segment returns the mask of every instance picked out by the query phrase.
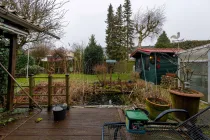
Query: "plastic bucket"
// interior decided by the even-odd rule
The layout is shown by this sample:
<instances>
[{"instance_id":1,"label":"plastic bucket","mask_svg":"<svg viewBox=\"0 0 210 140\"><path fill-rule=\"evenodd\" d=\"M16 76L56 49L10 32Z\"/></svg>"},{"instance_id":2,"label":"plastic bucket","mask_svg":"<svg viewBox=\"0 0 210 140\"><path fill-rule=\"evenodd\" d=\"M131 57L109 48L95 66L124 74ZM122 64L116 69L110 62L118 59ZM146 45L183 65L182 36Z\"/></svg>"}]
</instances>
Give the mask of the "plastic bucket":
<instances>
[{"instance_id":1,"label":"plastic bucket","mask_svg":"<svg viewBox=\"0 0 210 140\"><path fill-rule=\"evenodd\" d=\"M66 115L66 109L63 108L59 106L57 106L53 107L52 111L53 109L54 121L57 121L64 120Z\"/></svg>"}]
</instances>

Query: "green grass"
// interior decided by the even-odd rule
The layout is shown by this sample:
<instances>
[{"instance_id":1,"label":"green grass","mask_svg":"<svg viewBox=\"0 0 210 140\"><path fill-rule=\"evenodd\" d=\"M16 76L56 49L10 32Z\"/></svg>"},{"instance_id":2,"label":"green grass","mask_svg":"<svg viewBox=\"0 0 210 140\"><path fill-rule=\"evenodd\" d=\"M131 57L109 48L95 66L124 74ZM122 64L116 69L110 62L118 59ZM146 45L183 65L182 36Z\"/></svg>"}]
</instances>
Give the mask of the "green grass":
<instances>
[{"instance_id":1,"label":"green grass","mask_svg":"<svg viewBox=\"0 0 210 140\"><path fill-rule=\"evenodd\" d=\"M69 75L70 79L70 80L74 80L85 81L83 80L90 82L94 82L98 81L97 76L95 75L79 74L71 74ZM35 80L36 84L37 84L41 82L47 82L48 78L47 80L48 74L39 74L34 76L35 78ZM112 74L112 79L113 81L118 79L118 75L121 80L129 80L130 78L130 74L120 74L114 73L116 74ZM18 83L22 86L28 86L28 83L29 79L25 78L18 78L16 79ZM65 79L65 74L53 74L52 77L57 81L61 81L65 80L64 77ZM109 80L109 75L107 75L107 80Z\"/></svg>"}]
</instances>

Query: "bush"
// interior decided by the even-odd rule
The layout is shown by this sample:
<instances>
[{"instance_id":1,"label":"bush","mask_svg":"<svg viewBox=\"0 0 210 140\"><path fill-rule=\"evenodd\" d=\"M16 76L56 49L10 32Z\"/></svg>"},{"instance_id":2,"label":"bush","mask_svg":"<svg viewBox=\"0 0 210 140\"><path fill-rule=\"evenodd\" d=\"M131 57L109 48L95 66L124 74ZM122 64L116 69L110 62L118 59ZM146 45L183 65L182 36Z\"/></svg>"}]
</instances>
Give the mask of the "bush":
<instances>
[{"instance_id":1,"label":"bush","mask_svg":"<svg viewBox=\"0 0 210 140\"><path fill-rule=\"evenodd\" d=\"M107 69L106 65L104 64L98 64L100 65L96 65L94 68L95 73L98 74L106 74L108 70Z\"/></svg>"},{"instance_id":2,"label":"bush","mask_svg":"<svg viewBox=\"0 0 210 140\"><path fill-rule=\"evenodd\" d=\"M25 68L27 64L28 58L28 56L24 54L22 54L17 57L16 66L16 70L19 71L21 70L19 69ZM35 62L34 58L30 56L29 59L29 65L31 65L31 66L35 64Z\"/></svg>"},{"instance_id":3,"label":"bush","mask_svg":"<svg viewBox=\"0 0 210 140\"><path fill-rule=\"evenodd\" d=\"M96 65L94 68L95 74L96 74L99 81L102 85L104 85L106 81L107 77L107 67L103 64L99 65Z\"/></svg>"},{"instance_id":4,"label":"bush","mask_svg":"<svg viewBox=\"0 0 210 140\"><path fill-rule=\"evenodd\" d=\"M187 49L194 48L200 46L206 45L210 43L210 40L187 40L182 42L176 43L172 43L172 48L177 48L177 47L179 43L179 47L183 49Z\"/></svg>"},{"instance_id":5,"label":"bush","mask_svg":"<svg viewBox=\"0 0 210 140\"><path fill-rule=\"evenodd\" d=\"M135 61L128 61L130 62L124 61L120 61L119 63L118 61L114 67L114 72L123 73L129 73L133 71L133 66L135 65Z\"/></svg>"},{"instance_id":6,"label":"bush","mask_svg":"<svg viewBox=\"0 0 210 140\"><path fill-rule=\"evenodd\" d=\"M163 75L162 74L161 80L161 84L160 84L162 88L168 89L173 88L177 87L176 86L176 82L174 78L174 77Z\"/></svg>"},{"instance_id":7,"label":"bush","mask_svg":"<svg viewBox=\"0 0 210 140\"><path fill-rule=\"evenodd\" d=\"M35 74L33 75L37 74L42 73L44 72L44 68L37 65L31 65L33 66L29 66L28 69L28 74ZM23 68L22 67L19 71L19 74L24 75L26 75L27 69L27 67Z\"/></svg>"},{"instance_id":8,"label":"bush","mask_svg":"<svg viewBox=\"0 0 210 140\"><path fill-rule=\"evenodd\" d=\"M92 35L89 41L89 43L85 50L84 51L84 73L87 74L92 74L94 73L93 68L94 70L94 66L95 66L102 63L103 61L103 50L101 46L97 44L95 39L94 35Z\"/></svg>"}]
</instances>

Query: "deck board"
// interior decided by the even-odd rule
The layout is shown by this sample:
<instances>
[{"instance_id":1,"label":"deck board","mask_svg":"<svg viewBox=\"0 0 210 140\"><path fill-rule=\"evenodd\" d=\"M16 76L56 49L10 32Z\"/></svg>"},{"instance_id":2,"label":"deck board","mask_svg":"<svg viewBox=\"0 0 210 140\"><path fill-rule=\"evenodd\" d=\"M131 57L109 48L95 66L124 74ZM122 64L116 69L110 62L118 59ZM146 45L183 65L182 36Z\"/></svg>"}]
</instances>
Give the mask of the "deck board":
<instances>
[{"instance_id":1,"label":"deck board","mask_svg":"<svg viewBox=\"0 0 210 140\"><path fill-rule=\"evenodd\" d=\"M106 122L113 122L120 121L119 115L117 109L113 108L102 108L104 109L96 108L73 108L66 112L68 113L67 114L66 119L62 121L56 122L53 119L53 114L52 112L48 112L44 109L41 113L29 120L19 128L9 135L6 139L7 140L61 140L97 140L101 139L101 131L102 125ZM20 123L16 122L16 124L12 124L2 129L0 129L0 135L5 135L11 131L13 129ZM40 117L44 120L38 123L35 123L36 118L37 118Z\"/></svg>"}]
</instances>

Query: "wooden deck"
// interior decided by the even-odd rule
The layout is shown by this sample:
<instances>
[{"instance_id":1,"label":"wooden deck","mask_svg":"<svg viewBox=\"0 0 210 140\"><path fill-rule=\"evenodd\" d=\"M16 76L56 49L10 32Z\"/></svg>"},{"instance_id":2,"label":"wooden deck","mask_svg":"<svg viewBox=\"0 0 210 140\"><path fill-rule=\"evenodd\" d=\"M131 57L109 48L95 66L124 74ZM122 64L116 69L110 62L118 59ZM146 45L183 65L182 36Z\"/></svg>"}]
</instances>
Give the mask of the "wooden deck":
<instances>
[{"instance_id":1,"label":"wooden deck","mask_svg":"<svg viewBox=\"0 0 210 140\"><path fill-rule=\"evenodd\" d=\"M29 120L24 124L4 139L8 140L62 140L100 140L101 138L101 129L104 122L113 122L120 121L120 117L117 109L113 108L102 108L104 109L96 108L71 108L67 113L66 119L63 121L58 122L54 122L52 112L48 112L44 110L39 114ZM10 125L9 125L2 129L0 129L0 135L3 135L2 136L7 134L20 124L20 122L17 122ZM44 120L38 123L35 123L36 118L37 118L40 117Z\"/></svg>"}]
</instances>

